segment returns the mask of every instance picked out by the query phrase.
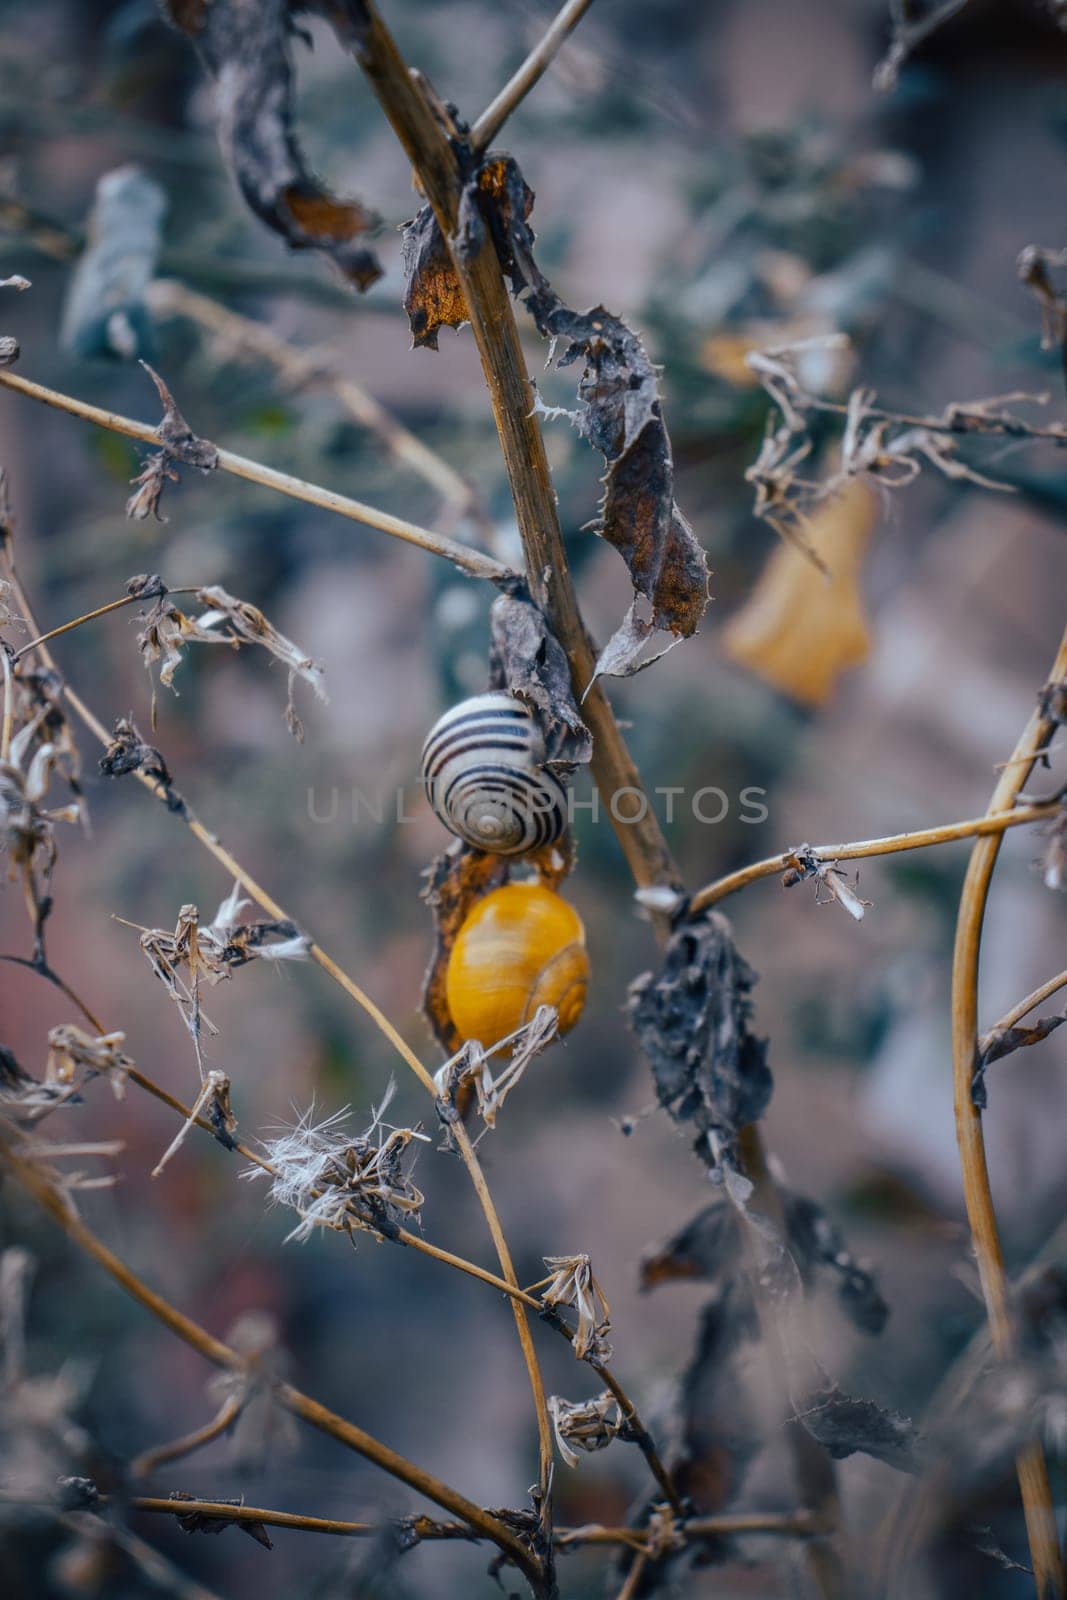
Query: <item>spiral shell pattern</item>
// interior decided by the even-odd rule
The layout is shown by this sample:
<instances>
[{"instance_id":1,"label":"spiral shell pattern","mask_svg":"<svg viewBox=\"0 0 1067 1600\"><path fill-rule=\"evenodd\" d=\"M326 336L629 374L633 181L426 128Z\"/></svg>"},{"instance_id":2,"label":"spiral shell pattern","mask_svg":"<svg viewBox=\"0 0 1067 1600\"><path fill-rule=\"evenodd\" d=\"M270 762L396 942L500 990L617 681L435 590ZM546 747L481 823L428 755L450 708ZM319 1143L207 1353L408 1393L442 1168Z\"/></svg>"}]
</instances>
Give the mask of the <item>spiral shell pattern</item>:
<instances>
[{"instance_id":1,"label":"spiral shell pattern","mask_svg":"<svg viewBox=\"0 0 1067 1600\"><path fill-rule=\"evenodd\" d=\"M504 855L520 854L551 843L561 836L567 823L566 793L558 780L543 765L544 743L535 719L524 703L505 691L492 691L466 700L445 713L427 736L421 759L422 778L431 807L446 827L476 849Z\"/></svg>"}]
</instances>

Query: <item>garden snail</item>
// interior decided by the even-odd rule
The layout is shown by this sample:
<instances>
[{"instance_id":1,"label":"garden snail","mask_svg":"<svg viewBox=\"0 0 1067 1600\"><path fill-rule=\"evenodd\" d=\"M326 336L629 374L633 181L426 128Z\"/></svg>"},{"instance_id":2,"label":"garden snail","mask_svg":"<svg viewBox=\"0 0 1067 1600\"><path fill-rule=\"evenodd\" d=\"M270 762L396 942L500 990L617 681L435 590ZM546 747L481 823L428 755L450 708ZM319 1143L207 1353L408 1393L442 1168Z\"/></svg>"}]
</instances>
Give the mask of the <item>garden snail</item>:
<instances>
[{"instance_id":1,"label":"garden snail","mask_svg":"<svg viewBox=\"0 0 1067 1600\"><path fill-rule=\"evenodd\" d=\"M446 996L451 1019L463 1040L477 1039L488 1048L530 1021L539 1005L546 1004L557 1008L559 1033L567 1032L577 1021L584 1006L590 973L583 923L574 908L552 891L537 883L508 883L478 901L459 930L449 958L446 976Z\"/></svg>"},{"instance_id":2,"label":"garden snail","mask_svg":"<svg viewBox=\"0 0 1067 1600\"><path fill-rule=\"evenodd\" d=\"M506 855L524 853L556 841L565 830L567 819L566 791L544 764L544 740L532 713L519 699L507 692L493 691L465 700L443 715L426 738L421 757L422 778L431 807L446 827L476 849Z\"/></svg>"}]
</instances>

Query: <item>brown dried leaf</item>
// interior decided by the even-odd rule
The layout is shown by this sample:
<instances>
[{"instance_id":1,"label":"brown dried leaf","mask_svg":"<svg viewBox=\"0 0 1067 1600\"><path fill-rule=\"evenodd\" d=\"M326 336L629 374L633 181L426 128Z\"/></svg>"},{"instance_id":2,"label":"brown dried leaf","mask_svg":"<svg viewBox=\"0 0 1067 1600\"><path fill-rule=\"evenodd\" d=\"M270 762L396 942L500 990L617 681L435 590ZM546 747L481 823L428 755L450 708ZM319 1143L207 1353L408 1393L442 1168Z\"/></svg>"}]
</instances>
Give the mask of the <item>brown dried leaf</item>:
<instances>
[{"instance_id":1,"label":"brown dried leaf","mask_svg":"<svg viewBox=\"0 0 1067 1600\"><path fill-rule=\"evenodd\" d=\"M805 705L821 706L829 699L842 673L866 659L871 642L860 587L863 560L877 516L877 502L870 487L856 478L836 497L823 504L805 527L812 550L826 569L822 571L792 543L775 547L750 597L727 625L723 640L726 653L785 694Z\"/></svg>"},{"instance_id":2,"label":"brown dried leaf","mask_svg":"<svg viewBox=\"0 0 1067 1600\"><path fill-rule=\"evenodd\" d=\"M494 154L472 175L461 198L456 247L471 258L484 247L487 231L514 292L520 294L544 338L565 342L560 367L584 358L578 409L571 417L580 434L603 455L608 466L595 530L624 556L637 594L649 604L649 618L639 624L631 612L598 661L597 672L625 676L637 670L638 653L653 630L664 630L681 639L694 633L708 602L708 571L704 554L673 498L674 469L655 371L639 337L620 319L599 306L583 314L567 308L537 267L533 254L534 236L528 222L534 199L514 160ZM427 207L409 226L405 247L408 276L407 306L416 343L436 344L437 328L468 320L462 293L440 233Z\"/></svg>"},{"instance_id":3,"label":"brown dried leaf","mask_svg":"<svg viewBox=\"0 0 1067 1600\"><path fill-rule=\"evenodd\" d=\"M193 40L209 74L216 80L219 104L218 131L222 152L250 208L295 250L316 249L329 257L358 289L365 290L382 275L376 256L358 241L379 226L378 216L357 202L337 199L309 173L293 128L293 75L289 44L292 28L290 0L212 0L207 7L192 0L165 0L170 19Z\"/></svg>"},{"instance_id":4,"label":"brown dried leaf","mask_svg":"<svg viewBox=\"0 0 1067 1600\"><path fill-rule=\"evenodd\" d=\"M422 1007L435 1037L450 1056L458 1053L463 1044L449 1013L446 994L446 969L455 938L474 904L486 894L506 881L509 868L506 858L472 850L461 841L457 840L431 863L423 896L430 908L434 919L436 938L431 964L424 980Z\"/></svg>"},{"instance_id":5,"label":"brown dried leaf","mask_svg":"<svg viewBox=\"0 0 1067 1600\"><path fill-rule=\"evenodd\" d=\"M438 350L438 334L441 327L459 328L469 320L466 303L447 248L432 210L427 204L405 228L402 239L402 259L405 276L404 309L408 316L414 347L424 346Z\"/></svg>"}]
</instances>

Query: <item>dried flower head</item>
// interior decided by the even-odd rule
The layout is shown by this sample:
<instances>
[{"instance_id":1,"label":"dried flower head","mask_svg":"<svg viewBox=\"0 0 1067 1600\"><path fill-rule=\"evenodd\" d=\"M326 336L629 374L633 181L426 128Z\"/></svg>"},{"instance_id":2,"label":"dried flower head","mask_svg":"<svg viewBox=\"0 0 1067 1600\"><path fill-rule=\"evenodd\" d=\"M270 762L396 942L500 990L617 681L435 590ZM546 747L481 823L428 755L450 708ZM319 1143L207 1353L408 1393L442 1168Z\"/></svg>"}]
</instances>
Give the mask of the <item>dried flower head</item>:
<instances>
[{"instance_id":1,"label":"dried flower head","mask_svg":"<svg viewBox=\"0 0 1067 1600\"><path fill-rule=\"evenodd\" d=\"M120 1031L94 1037L75 1025L65 1024L53 1028L48 1034L48 1052L45 1083L66 1090L95 1076L106 1076L117 1100L124 1099L127 1073L134 1063L118 1048L125 1042L125 1034Z\"/></svg>"},{"instance_id":2,"label":"dried flower head","mask_svg":"<svg viewBox=\"0 0 1067 1600\"><path fill-rule=\"evenodd\" d=\"M415 1141L430 1142L419 1129L393 1128L386 1133L382 1118L395 1090L392 1084L381 1106L374 1112L368 1130L354 1138L344 1126L350 1114L347 1108L316 1124L313 1106L291 1127L264 1143L271 1171L270 1202L294 1209L300 1219L285 1240L307 1240L317 1227L346 1232L367 1231L380 1241L395 1237L406 1218L419 1215L425 1198L402 1165L407 1149ZM243 1175L252 1180L262 1175L264 1168L250 1167Z\"/></svg>"},{"instance_id":3,"label":"dried flower head","mask_svg":"<svg viewBox=\"0 0 1067 1600\"><path fill-rule=\"evenodd\" d=\"M564 1460L572 1468L578 1465L579 1459L578 1451L592 1453L605 1448L617 1437L623 1425L623 1417L617 1402L610 1391L606 1391L597 1398L582 1402L570 1402L558 1395L551 1396L547 1402L558 1448Z\"/></svg>"},{"instance_id":4,"label":"dried flower head","mask_svg":"<svg viewBox=\"0 0 1067 1600\"><path fill-rule=\"evenodd\" d=\"M303 729L294 707L293 694L297 677L309 684L320 701L326 702L323 667L280 633L258 608L235 597L218 585L198 589L195 599L208 608L197 618L189 617L176 606L158 575L140 575L127 583L127 593L155 601L151 608L141 614L144 625L137 642L149 671L158 664L160 684L172 688L174 673L181 662L183 646L195 642L225 644L236 650L246 644L260 645L288 668L287 725L296 738L303 739Z\"/></svg>"},{"instance_id":5,"label":"dried flower head","mask_svg":"<svg viewBox=\"0 0 1067 1600\"><path fill-rule=\"evenodd\" d=\"M13 1053L0 1044L0 1105L6 1114L16 1119L37 1120L59 1106L80 1099L75 1087L65 1087L57 1083L42 1082L24 1070Z\"/></svg>"},{"instance_id":6,"label":"dried flower head","mask_svg":"<svg viewBox=\"0 0 1067 1600\"><path fill-rule=\"evenodd\" d=\"M236 883L230 895L221 903L211 924L201 926L197 907L188 904L181 907L174 930L142 929L140 944L155 974L177 1006L190 1033L202 1072L201 1036L204 1025L213 1035L217 1031L200 1007L200 983L203 976L213 985L231 976L233 970L256 958L268 960L306 960L312 941L287 920L262 920L245 924L239 921L242 911L252 902L242 897L240 883Z\"/></svg>"},{"instance_id":7,"label":"dried flower head","mask_svg":"<svg viewBox=\"0 0 1067 1600\"><path fill-rule=\"evenodd\" d=\"M141 473L132 481L136 491L126 502L126 516L141 521L151 516L164 522L159 511L159 504L166 482L179 482L179 477L174 464L180 462L206 473L218 467L218 450L213 444L195 435L179 411L171 394L162 378L143 360L140 364L153 380L164 408L164 416L156 431L162 448L147 461Z\"/></svg>"},{"instance_id":8,"label":"dried flower head","mask_svg":"<svg viewBox=\"0 0 1067 1600\"><path fill-rule=\"evenodd\" d=\"M529 1062L546 1047L558 1033L558 1013L553 1006L540 1005L529 1022L495 1045L492 1058L478 1041L470 1041L435 1073L434 1080L439 1096L447 1106L455 1108L465 1087L474 1088L479 1113L488 1128L494 1128L497 1116L508 1095L521 1079ZM492 1061L509 1047L512 1051L497 1074L492 1070Z\"/></svg>"},{"instance_id":9,"label":"dried flower head","mask_svg":"<svg viewBox=\"0 0 1067 1600\"><path fill-rule=\"evenodd\" d=\"M533 1286L534 1290L543 1286L541 1297L544 1306L554 1309L563 1306L576 1308L579 1321L574 1333L573 1348L576 1358L581 1360L590 1356L603 1364L611 1360L612 1351L606 1337L610 1329L610 1307L592 1271L589 1255L581 1253L568 1256L543 1258L551 1273L550 1277Z\"/></svg>"},{"instance_id":10,"label":"dried flower head","mask_svg":"<svg viewBox=\"0 0 1067 1600\"><path fill-rule=\"evenodd\" d=\"M185 802L174 789L169 769L160 751L147 744L131 718L117 718L112 729L111 740L99 762L99 771L107 777L119 777L134 772L140 772L157 783L163 791L168 810L181 814L186 812Z\"/></svg>"}]
</instances>

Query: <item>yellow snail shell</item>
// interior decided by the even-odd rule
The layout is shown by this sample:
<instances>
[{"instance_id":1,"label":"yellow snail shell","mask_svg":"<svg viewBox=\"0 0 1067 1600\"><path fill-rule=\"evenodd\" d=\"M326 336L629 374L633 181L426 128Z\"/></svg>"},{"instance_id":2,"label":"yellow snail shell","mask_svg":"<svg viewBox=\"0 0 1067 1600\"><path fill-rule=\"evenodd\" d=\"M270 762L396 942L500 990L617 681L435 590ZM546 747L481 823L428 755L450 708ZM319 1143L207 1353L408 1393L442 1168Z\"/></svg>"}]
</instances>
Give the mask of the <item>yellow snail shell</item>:
<instances>
[{"instance_id":1,"label":"yellow snail shell","mask_svg":"<svg viewBox=\"0 0 1067 1600\"><path fill-rule=\"evenodd\" d=\"M561 1035L575 1025L584 1007L590 973L583 923L574 908L552 891L536 883L509 883L489 893L476 904L461 927L450 954L446 976L447 1004L454 1024L464 1041L477 1039L488 1049L529 1021L539 1005L547 1004L557 1008Z\"/></svg>"}]
</instances>

